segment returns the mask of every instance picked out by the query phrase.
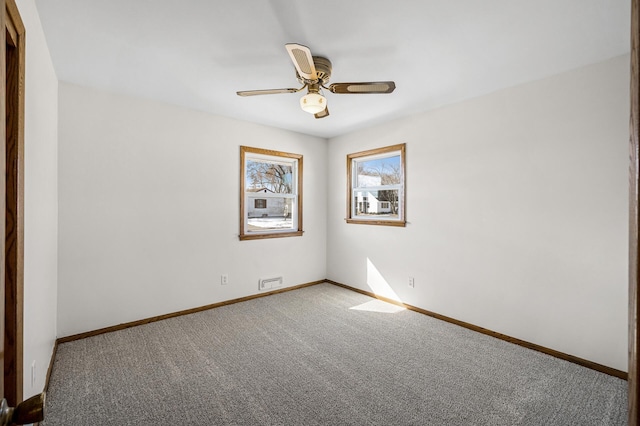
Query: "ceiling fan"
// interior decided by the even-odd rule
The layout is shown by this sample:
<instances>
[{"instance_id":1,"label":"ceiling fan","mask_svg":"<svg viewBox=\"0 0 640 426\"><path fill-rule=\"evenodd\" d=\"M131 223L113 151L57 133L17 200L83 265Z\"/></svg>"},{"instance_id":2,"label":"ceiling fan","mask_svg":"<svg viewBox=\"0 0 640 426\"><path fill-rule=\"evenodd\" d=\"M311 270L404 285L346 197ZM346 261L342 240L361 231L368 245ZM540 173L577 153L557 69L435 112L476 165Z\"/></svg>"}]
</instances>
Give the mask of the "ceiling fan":
<instances>
[{"instance_id":1,"label":"ceiling fan","mask_svg":"<svg viewBox=\"0 0 640 426\"><path fill-rule=\"evenodd\" d=\"M396 84L392 81L343 83L334 83L327 86L331 76L332 66L330 61L326 58L318 56L312 56L310 49L306 46L294 43L290 43L285 46L295 66L297 79L303 86L299 88L274 89L241 91L236 92L240 96L249 96L299 92L306 88L308 93L300 99L301 108L305 111L314 114L316 119L327 117L329 113L326 102L326 98L320 93L322 88L337 94L380 94L393 93Z\"/></svg>"}]
</instances>

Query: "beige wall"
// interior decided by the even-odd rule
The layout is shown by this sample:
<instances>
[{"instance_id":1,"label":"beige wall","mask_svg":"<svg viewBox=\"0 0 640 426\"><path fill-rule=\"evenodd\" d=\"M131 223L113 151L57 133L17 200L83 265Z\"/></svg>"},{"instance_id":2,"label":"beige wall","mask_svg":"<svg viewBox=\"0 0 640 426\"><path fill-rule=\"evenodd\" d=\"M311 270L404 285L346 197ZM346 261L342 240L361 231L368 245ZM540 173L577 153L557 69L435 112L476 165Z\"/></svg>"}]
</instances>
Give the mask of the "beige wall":
<instances>
[{"instance_id":1,"label":"beige wall","mask_svg":"<svg viewBox=\"0 0 640 426\"><path fill-rule=\"evenodd\" d=\"M328 177L328 279L393 296L415 306L625 371L627 366L627 255L629 55L607 61L329 140L328 168L333 171ZM347 154L400 143L407 143L407 228L345 224L345 200L345 159ZM415 289L408 288L408 276L415 277Z\"/></svg>"},{"instance_id":2,"label":"beige wall","mask_svg":"<svg viewBox=\"0 0 640 426\"><path fill-rule=\"evenodd\" d=\"M60 82L60 171L59 308L58 323L59 337L258 293L258 279L283 275L285 287L323 279L326 274L326 140L225 118L151 101L121 96ZM304 158L304 236L239 242L239 171L241 145L301 154ZM221 274L229 274L229 285L221 286Z\"/></svg>"},{"instance_id":3,"label":"beige wall","mask_svg":"<svg viewBox=\"0 0 640 426\"><path fill-rule=\"evenodd\" d=\"M25 134L25 209L24 278L24 398L40 393L43 389L56 335L57 287L57 218L58 205L57 182L57 119L58 83L41 26L39 16L33 0L17 0L17 4L26 29ZM32 366L35 362L35 375L32 382Z\"/></svg>"}]
</instances>

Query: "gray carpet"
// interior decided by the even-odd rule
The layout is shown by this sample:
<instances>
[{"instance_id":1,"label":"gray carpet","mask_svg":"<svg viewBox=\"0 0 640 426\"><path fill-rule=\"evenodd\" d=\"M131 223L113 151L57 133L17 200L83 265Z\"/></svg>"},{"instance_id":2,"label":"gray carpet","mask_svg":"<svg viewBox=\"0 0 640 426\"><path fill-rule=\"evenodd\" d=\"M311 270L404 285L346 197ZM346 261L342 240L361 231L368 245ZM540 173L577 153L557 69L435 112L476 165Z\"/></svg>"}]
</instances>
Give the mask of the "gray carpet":
<instances>
[{"instance_id":1,"label":"gray carpet","mask_svg":"<svg viewBox=\"0 0 640 426\"><path fill-rule=\"evenodd\" d=\"M329 284L319 285L59 345L55 361L46 404L46 426L105 425L522 425L626 425L627 382L413 312L382 313L369 310L393 306Z\"/></svg>"}]
</instances>

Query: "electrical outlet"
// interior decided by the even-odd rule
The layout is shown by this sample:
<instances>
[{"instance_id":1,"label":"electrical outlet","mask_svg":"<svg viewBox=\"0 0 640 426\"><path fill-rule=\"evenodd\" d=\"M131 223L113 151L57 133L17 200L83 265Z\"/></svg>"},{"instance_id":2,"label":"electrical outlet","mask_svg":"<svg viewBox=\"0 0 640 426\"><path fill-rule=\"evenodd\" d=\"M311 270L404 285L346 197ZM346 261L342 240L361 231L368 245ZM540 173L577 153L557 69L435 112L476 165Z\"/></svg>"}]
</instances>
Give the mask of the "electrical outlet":
<instances>
[{"instance_id":1,"label":"electrical outlet","mask_svg":"<svg viewBox=\"0 0 640 426\"><path fill-rule=\"evenodd\" d=\"M229 278L228 274L222 274L221 277L221 285L227 285L229 282Z\"/></svg>"},{"instance_id":2,"label":"electrical outlet","mask_svg":"<svg viewBox=\"0 0 640 426\"><path fill-rule=\"evenodd\" d=\"M414 277L409 277L408 282L409 287L411 288L415 288L415 281Z\"/></svg>"}]
</instances>

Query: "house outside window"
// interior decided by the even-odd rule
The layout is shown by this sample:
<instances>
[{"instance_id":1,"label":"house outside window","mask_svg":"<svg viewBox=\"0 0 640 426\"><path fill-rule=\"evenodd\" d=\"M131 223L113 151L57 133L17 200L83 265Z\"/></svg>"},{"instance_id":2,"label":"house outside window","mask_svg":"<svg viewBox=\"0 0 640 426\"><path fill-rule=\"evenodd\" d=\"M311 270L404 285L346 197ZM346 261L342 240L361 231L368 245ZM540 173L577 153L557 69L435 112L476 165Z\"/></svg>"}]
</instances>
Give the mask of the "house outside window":
<instances>
[{"instance_id":1,"label":"house outside window","mask_svg":"<svg viewBox=\"0 0 640 426\"><path fill-rule=\"evenodd\" d=\"M303 159L302 155L241 146L241 171L240 240L286 237L302 235L302 171Z\"/></svg>"},{"instance_id":2,"label":"house outside window","mask_svg":"<svg viewBox=\"0 0 640 426\"><path fill-rule=\"evenodd\" d=\"M405 144L400 144L347 155L349 187L347 202L347 223L398 226L405 226Z\"/></svg>"}]
</instances>

